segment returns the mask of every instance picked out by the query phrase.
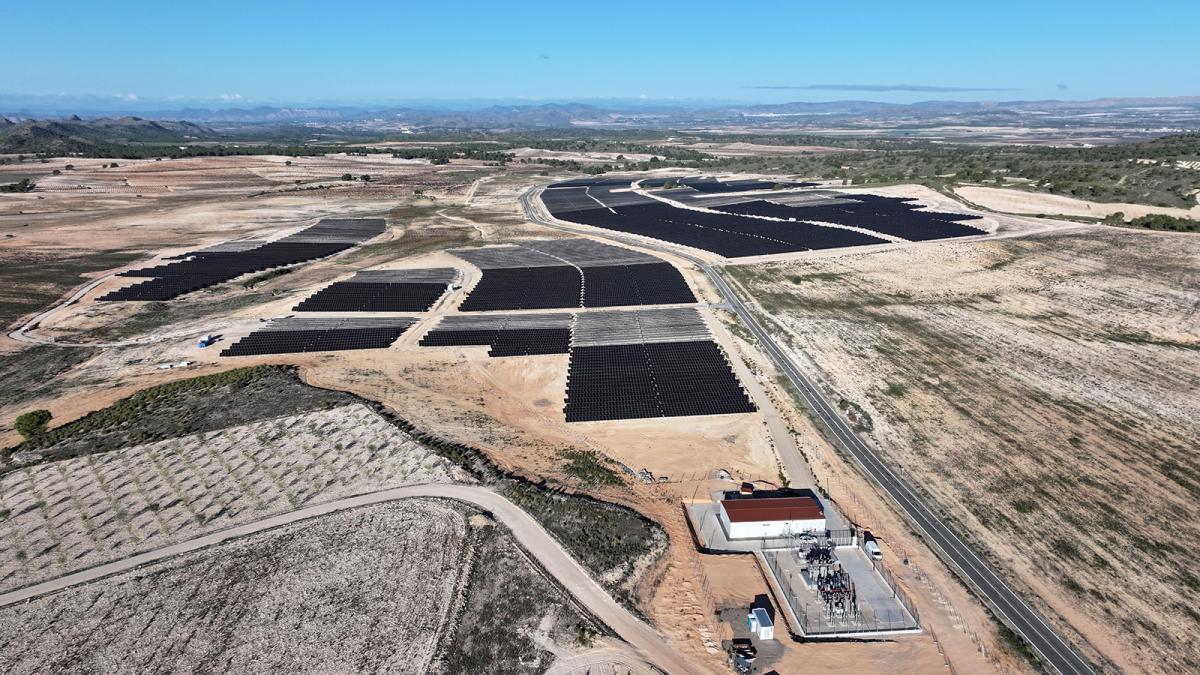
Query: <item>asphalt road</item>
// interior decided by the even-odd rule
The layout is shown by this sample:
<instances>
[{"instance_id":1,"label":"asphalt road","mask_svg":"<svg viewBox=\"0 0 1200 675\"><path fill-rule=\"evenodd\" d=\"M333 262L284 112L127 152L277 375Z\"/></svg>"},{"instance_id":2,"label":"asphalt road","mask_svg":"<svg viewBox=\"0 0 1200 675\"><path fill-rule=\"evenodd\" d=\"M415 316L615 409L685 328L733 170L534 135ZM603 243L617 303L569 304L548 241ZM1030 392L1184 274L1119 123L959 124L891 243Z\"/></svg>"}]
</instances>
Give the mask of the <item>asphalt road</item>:
<instances>
[{"instance_id":1,"label":"asphalt road","mask_svg":"<svg viewBox=\"0 0 1200 675\"><path fill-rule=\"evenodd\" d=\"M457 485L418 485L397 488L351 497L304 508L224 530L122 559L0 595L0 607L93 581L171 557L192 552L238 538L339 511L402 499L418 497L448 498L468 502L486 510L510 528L516 538L569 593L631 646L639 657L668 673L677 674L708 672L691 664L670 647L656 631L616 602L531 516L502 496L485 487Z\"/></svg>"},{"instance_id":2,"label":"asphalt road","mask_svg":"<svg viewBox=\"0 0 1200 675\"><path fill-rule=\"evenodd\" d=\"M707 275L730 308L754 335L767 354L803 397L825 426L865 472L902 511L948 564L957 569L1000 619L1025 640L1050 667L1065 675L1094 673L1092 666L1068 644L1042 617L1019 597L924 501L905 480L892 471L870 447L851 429L846 421L761 326L723 277L705 261L674 246L660 245L636 238L587 227L586 233L674 255L692 261ZM565 226L544 216L539 208L540 189L534 188L521 195L522 205L528 218L538 224L579 234L585 229Z\"/></svg>"}]
</instances>

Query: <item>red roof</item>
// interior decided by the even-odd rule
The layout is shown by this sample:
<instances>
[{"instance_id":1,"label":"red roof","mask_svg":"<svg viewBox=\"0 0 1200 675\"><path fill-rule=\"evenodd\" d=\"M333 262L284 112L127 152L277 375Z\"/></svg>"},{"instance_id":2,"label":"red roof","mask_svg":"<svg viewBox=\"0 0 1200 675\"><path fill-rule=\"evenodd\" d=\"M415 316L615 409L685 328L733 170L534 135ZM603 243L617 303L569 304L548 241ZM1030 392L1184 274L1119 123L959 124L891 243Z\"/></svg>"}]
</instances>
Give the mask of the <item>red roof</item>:
<instances>
[{"instance_id":1,"label":"red roof","mask_svg":"<svg viewBox=\"0 0 1200 675\"><path fill-rule=\"evenodd\" d=\"M731 522L749 522L823 519L824 515L817 500L811 497L786 497L782 498L765 498L725 499L721 503Z\"/></svg>"}]
</instances>

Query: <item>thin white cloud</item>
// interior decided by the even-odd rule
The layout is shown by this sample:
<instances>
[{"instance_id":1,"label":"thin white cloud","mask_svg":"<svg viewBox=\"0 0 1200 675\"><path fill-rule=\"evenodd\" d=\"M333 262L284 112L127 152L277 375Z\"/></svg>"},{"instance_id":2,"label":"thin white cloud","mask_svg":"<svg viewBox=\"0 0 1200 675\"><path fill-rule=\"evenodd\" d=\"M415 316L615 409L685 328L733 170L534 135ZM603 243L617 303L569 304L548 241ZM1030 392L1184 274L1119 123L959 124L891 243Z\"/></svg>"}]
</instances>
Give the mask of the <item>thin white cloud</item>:
<instances>
[{"instance_id":1,"label":"thin white cloud","mask_svg":"<svg viewBox=\"0 0 1200 675\"><path fill-rule=\"evenodd\" d=\"M892 85L886 84L810 84L806 85L748 85L744 88L770 90L795 90L889 92L895 91L906 92L983 92L1016 91L1018 89L1003 87L967 87L897 84Z\"/></svg>"}]
</instances>

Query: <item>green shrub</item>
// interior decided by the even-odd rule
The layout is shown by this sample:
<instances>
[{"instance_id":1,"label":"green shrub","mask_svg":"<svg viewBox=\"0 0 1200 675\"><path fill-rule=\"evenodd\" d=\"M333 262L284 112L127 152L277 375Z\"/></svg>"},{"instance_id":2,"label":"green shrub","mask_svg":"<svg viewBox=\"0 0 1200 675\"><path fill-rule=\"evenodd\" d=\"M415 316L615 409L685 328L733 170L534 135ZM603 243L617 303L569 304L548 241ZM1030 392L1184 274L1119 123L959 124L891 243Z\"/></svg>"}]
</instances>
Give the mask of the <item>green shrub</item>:
<instances>
[{"instance_id":1,"label":"green shrub","mask_svg":"<svg viewBox=\"0 0 1200 675\"><path fill-rule=\"evenodd\" d=\"M619 474L611 468L612 460L602 456L592 450L564 450L557 453L560 458L568 461L562 466L565 473L589 485L620 485L624 483Z\"/></svg>"},{"instance_id":2,"label":"green shrub","mask_svg":"<svg viewBox=\"0 0 1200 675\"><path fill-rule=\"evenodd\" d=\"M49 410L40 409L24 413L17 417L14 424L14 428L22 437L27 439L44 433L48 424L52 418L52 414Z\"/></svg>"}]
</instances>

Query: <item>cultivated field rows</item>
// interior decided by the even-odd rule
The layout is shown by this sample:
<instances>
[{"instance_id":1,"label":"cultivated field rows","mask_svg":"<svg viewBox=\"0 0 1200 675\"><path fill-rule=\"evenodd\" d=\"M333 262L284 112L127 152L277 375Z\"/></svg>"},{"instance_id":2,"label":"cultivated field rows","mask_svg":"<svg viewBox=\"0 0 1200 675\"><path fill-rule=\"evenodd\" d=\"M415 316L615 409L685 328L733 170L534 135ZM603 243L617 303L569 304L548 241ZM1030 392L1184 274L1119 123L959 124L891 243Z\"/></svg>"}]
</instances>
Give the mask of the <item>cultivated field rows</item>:
<instances>
[{"instance_id":1,"label":"cultivated field rows","mask_svg":"<svg viewBox=\"0 0 1200 675\"><path fill-rule=\"evenodd\" d=\"M468 553L471 529L462 507L444 501L416 499L329 515L176 558L0 610L0 670L11 673L176 672L368 672L429 673L441 639L453 629L454 597L463 592L474 557Z\"/></svg>"},{"instance_id":2,"label":"cultivated field rows","mask_svg":"<svg viewBox=\"0 0 1200 675\"><path fill-rule=\"evenodd\" d=\"M11 472L0 478L0 588L10 589L132 554L299 507L362 492L411 484L450 482L460 475L457 469L363 405L351 405L330 410L280 418L113 451L42 464Z\"/></svg>"}]
</instances>

